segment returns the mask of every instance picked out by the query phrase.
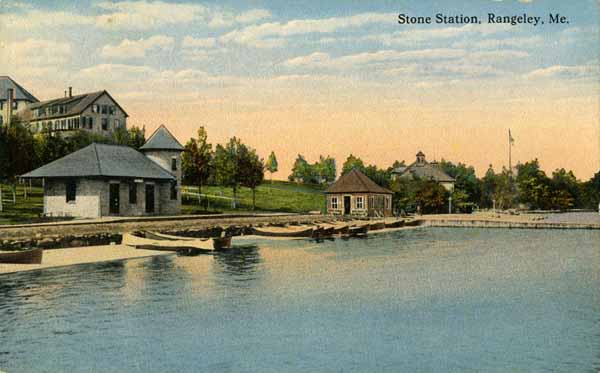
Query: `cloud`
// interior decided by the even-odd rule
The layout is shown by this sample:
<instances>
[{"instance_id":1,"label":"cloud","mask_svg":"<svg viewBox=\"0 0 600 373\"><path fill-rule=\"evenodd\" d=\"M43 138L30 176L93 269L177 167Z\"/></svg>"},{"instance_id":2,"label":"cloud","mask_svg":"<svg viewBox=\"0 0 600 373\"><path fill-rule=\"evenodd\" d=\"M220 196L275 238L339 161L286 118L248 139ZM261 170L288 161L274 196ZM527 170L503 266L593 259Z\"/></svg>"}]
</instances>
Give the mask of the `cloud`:
<instances>
[{"instance_id":1,"label":"cloud","mask_svg":"<svg viewBox=\"0 0 600 373\"><path fill-rule=\"evenodd\" d=\"M598 65L598 61L592 61L587 64L570 66L564 65L555 65L534 70L525 75L526 78L534 79L543 78L554 78L575 79L592 77L597 79L600 78L600 66Z\"/></svg>"},{"instance_id":2,"label":"cloud","mask_svg":"<svg viewBox=\"0 0 600 373\"><path fill-rule=\"evenodd\" d=\"M525 37L512 37L501 39L487 39L476 41L468 40L457 42L452 45L453 47L462 48L469 47L473 48L486 49L491 48L514 47L531 47L540 46L544 45L544 40L542 37L535 35L537 36Z\"/></svg>"},{"instance_id":3,"label":"cloud","mask_svg":"<svg viewBox=\"0 0 600 373\"><path fill-rule=\"evenodd\" d=\"M306 19L292 20L285 23L275 22L248 26L244 28L234 30L222 36L220 39L223 43L231 42L243 45L262 48L282 46L286 43L285 38L292 36L309 34L314 33L329 33L344 29L362 26L375 23L378 24L386 23L393 24L395 21L395 14L387 13L364 13L345 17L335 17L323 19Z\"/></svg>"},{"instance_id":4,"label":"cloud","mask_svg":"<svg viewBox=\"0 0 600 373\"><path fill-rule=\"evenodd\" d=\"M187 48L192 48L196 47L203 48L207 48L214 47L216 44L216 38L211 37L207 38L196 38L189 36L185 36L182 42L182 47Z\"/></svg>"},{"instance_id":5,"label":"cloud","mask_svg":"<svg viewBox=\"0 0 600 373\"><path fill-rule=\"evenodd\" d=\"M137 58L141 58L145 57L147 52L163 49L169 49L173 47L174 43L174 38L162 35L156 35L145 39L133 40L125 39L117 45L105 45L101 51L101 56L111 58L124 59Z\"/></svg>"},{"instance_id":6,"label":"cloud","mask_svg":"<svg viewBox=\"0 0 600 373\"><path fill-rule=\"evenodd\" d=\"M465 55L465 51L458 49L425 49L421 50L400 51L396 50L382 50L374 52L366 52L342 56L333 59L329 54L321 52L316 52L309 55L296 57L285 61L283 65L295 67L301 66L308 67L334 67L338 68L357 67L368 64L375 63L388 62L400 60L449 59L454 59L459 58Z\"/></svg>"},{"instance_id":7,"label":"cloud","mask_svg":"<svg viewBox=\"0 0 600 373\"><path fill-rule=\"evenodd\" d=\"M77 27L83 25L93 25L94 21L93 17L86 16L70 12L60 11L49 11L29 10L25 13L8 13L0 14L0 25L6 30L16 30L30 31L33 29L53 29L65 27Z\"/></svg>"},{"instance_id":8,"label":"cloud","mask_svg":"<svg viewBox=\"0 0 600 373\"><path fill-rule=\"evenodd\" d=\"M71 55L71 45L67 42L60 42L49 40L34 39L30 38L20 42L0 43L0 49L4 61L9 61L11 65L23 65L31 67L35 67L59 65L66 63L69 59Z\"/></svg>"},{"instance_id":9,"label":"cloud","mask_svg":"<svg viewBox=\"0 0 600 373\"><path fill-rule=\"evenodd\" d=\"M125 1L121 2L100 2L95 6L109 13L101 15L96 18L96 26L112 29L151 29L168 25L189 23L207 14L208 10L205 6L198 4L168 3L160 1L149 2L143 1Z\"/></svg>"}]
</instances>

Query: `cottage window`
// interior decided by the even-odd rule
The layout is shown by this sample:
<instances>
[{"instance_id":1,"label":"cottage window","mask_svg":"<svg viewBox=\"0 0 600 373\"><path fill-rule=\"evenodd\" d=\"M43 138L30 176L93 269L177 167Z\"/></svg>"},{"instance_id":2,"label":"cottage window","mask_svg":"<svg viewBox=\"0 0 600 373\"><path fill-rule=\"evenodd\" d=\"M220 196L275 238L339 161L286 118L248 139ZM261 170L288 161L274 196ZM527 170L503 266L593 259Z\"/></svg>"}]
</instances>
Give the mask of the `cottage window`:
<instances>
[{"instance_id":1,"label":"cottage window","mask_svg":"<svg viewBox=\"0 0 600 373\"><path fill-rule=\"evenodd\" d=\"M16 110L18 109L18 101L13 101L13 109Z\"/></svg>"},{"instance_id":2,"label":"cottage window","mask_svg":"<svg viewBox=\"0 0 600 373\"><path fill-rule=\"evenodd\" d=\"M129 185L129 203L132 204L137 204L137 185L135 182L131 182Z\"/></svg>"},{"instance_id":3,"label":"cottage window","mask_svg":"<svg viewBox=\"0 0 600 373\"><path fill-rule=\"evenodd\" d=\"M170 195L171 200L177 200L177 186L176 182L172 182L171 184Z\"/></svg>"},{"instance_id":4,"label":"cottage window","mask_svg":"<svg viewBox=\"0 0 600 373\"><path fill-rule=\"evenodd\" d=\"M390 209L390 204L391 200L389 196L386 196L385 199L385 210Z\"/></svg>"},{"instance_id":5,"label":"cottage window","mask_svg":"<svg viewBox=\"0 0 600 373\"><path fill-rule=\"evenodd\" d=\"M102 105L101 108L101 113L104 114L108 114L108 106L106 105Z\"/></svg>"},{"instance_id":6,"label":"cottage window","mask_svg":"<svg viewBox=\"0 0 600 373\"><path fill-rule=\"evenodd\" d=\"M359 209L363 209L364 207L364 198L361 196L357 196L356 199L356 208Z\"/></svg>"},{"instance_id":7,"label":"cottage window","mask_svg":"<svg viewBox=\"0 0 600 373\"><path fill-rule=\"evenodd\" d=\"M117 129L121 127L121 124L119 119L115 119L114 122L114 128Z\"/></svg>"},{"instance_id":8,"label":"cottage window","mask_svg":"<svg viewBox=\"0 0 600 373\"><path fill-rule=\"evenodd\" d=\"M116 111L116 107L114 105L110 105L112 106L109 106L109 114L114 115L115 115Z\"/></svg>"},{"instance_id":9,"label":"cottage window","mask_svg":"<svg viewBox=\"0 0 600 373\"><path fill-rule=\"evenodd\" d=\"M172 171L176 171L177 169L177 159L176 157L172 157L171 162L171 169Z\"/></svg>"},{"instance_id":10,"label":"cottage window","mask_svg":"<svg viewBox=\"0 0 600 373\"><path fill-rule=\"evenodd\" d=\"M101 121L102 130L108 130L108 119L106 118L102 118Z\"/></svg>"},{"instance_id":11,"label":"cottage window","mask_svg":"<svg viewBox=\"0 0 600 373\"><path fill-rule=\"evenodd\" d=\"M88 127L89 129L93 129L93 125L94 119L93 117L88 117Z\"/></svg>"},{"instance_id":12,"label":"cottage window","mask_svg":"<svg viewBox=\"0 0 600 373\"><path fill-rule=\"evenodd\" d=\"M338 198L336 197L331 197L331 208L334 209L338 209Z\"/></svg>"},{"instance_id":13,"label":"cottage window","mask_svg":"<svg viewBox=\"0 0 600 373\"><path fill-rule=\"evenodd\" d=\"M76 199L76 181L72 179L66 182L66 202L74 202Z\"/></svg>"}]
</instances>

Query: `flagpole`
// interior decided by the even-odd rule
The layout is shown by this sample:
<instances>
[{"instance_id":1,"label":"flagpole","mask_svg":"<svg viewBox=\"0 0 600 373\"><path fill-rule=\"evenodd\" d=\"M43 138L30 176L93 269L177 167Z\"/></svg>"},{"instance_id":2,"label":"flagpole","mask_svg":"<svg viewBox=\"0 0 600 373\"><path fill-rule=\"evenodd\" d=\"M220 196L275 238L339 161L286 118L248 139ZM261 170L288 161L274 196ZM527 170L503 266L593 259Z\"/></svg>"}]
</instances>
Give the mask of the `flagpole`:
<instances>
[{"instance_id":1,"label":"flagpole","mask_svg":"<svg viewBox=\"0 0 600 373\"><path fill-rule=\"evenodd\" d=\"M512 140L511 134L509 129L508 143L509 147L509 174L512 179L512 160L511 156Z\"/></svg>"}]
</instances>

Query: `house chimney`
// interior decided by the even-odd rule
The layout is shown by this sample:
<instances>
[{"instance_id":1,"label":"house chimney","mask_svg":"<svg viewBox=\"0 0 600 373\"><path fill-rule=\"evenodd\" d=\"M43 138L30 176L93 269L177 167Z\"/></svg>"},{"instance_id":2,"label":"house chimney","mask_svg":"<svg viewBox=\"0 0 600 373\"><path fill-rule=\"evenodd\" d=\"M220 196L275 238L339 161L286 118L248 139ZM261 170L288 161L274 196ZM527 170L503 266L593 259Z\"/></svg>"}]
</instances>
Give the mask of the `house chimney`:
<instances>
[{"instance_id":1,"label":"house chimney","mask_svg":"<svg viewBox=\"0 0 600 373\"><path fill-rule=\"evenodd\" d=\"M64 96L66 99L67 95L67 90L65 90L64 92Z\"/></svg>"},{"instance_id":2,"label":"house chimney","mask_svg":"<svg viewBox=\"0 0 600 373\"><path fill-rule=\"evenodd\" d=\"M72 87L70 86L69 85L68 90L69 98L73 97L72 96Z\"/></svg>"},{"instance_id":3,"label":"house chimney","mask_svg":"<svg viewBox=\"0 0 600 373\"><path fill-rule=\"evenodd\" d=\"M13 89L8 87L7 92L7 98L6 119L6 125L10 127L12 117L13 105L14 98L13 93Z\"/></svg>"}]
</instances>

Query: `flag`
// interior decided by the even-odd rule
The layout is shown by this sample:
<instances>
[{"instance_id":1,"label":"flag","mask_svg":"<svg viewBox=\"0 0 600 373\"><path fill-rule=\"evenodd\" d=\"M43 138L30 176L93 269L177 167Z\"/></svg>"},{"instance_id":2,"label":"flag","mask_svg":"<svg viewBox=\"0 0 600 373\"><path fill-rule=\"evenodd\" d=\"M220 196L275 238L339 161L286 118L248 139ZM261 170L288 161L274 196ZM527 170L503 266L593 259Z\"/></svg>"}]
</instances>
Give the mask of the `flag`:
<instances>
[{"instance_id":1,"label":"flag","mask_svg":"<svg viewBox=\"0 0 600 373\"><path fill-rule=\"evenodd\" d=\"M509 130L509 143L510 145L514 145L514 140L511 134L510 129Z\"/></svg>"}]
</instances>

